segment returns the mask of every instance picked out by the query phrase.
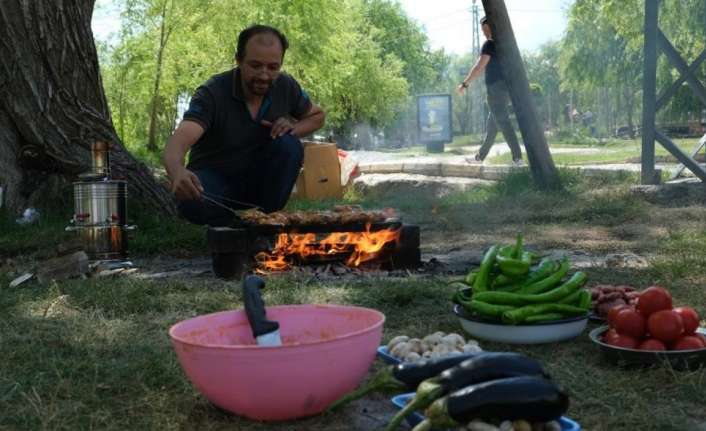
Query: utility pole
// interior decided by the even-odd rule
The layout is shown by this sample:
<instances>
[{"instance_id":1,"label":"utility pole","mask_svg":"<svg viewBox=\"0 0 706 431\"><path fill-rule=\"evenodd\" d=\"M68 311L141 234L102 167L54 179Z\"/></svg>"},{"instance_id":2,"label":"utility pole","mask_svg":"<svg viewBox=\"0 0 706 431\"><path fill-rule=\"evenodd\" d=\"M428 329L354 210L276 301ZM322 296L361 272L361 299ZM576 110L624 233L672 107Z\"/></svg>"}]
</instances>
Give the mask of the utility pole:
<instances>
[{"instance_id":1,"label":"utility pole","mask_svg":"<svg viewBox=\"0 0 706 431\"><path fill-rule=\"evenodd\" d=\"M561 187L559 176L550 153L547 142L540 124L531 94L528 80L507 11L504 0L482 0L483 4L497 48L497 54L504 73L505 80L508 85L511 98L528 157L529 164L533 179L538 187L543 190L556 189Z\"/></svg>"}]
</instances>

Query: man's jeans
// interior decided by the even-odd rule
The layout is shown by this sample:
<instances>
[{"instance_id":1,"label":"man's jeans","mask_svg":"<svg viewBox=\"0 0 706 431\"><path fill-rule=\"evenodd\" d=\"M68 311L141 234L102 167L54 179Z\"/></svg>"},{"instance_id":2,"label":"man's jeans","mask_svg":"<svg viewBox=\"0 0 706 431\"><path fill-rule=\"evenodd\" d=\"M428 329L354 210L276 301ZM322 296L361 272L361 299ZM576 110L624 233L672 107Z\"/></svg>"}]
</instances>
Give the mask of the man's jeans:
<instances>
[{"instance_id":1,"label":"man's jeans","mask_svg":"<svg viewBox=\"0 0 706 431\"><path fill-rule=\"evenodd\" d=\"M479 151L478 156L480 160L484 160L488 154L494 142L499 126L511 151L513 160L522 160L522 155L521 150L514 130L510 120L508 111L509 93L506 84L502 79L487 86L487 100L489 108L489 113L486 125L486 136L484 142Z\"/></svg>"},{"instance_id":2,"label":"man's jeans","mask_svg":"<svg viewBox=\"0 0 706 431\"><path fill-rule=\"evenodd\" d=\"M269 142L264 142L260 151L249 167L243 170L235 172L207 168L194 171L203 186L205 195L228 207L237 210L250 208L250 206L233 202L238 201L259 206L267 213L280 210L286 205L303 163L303 148L300 140L291 135L285 135ZM181 201L177 205L182 216L193 223L214 226L227 226L234 220L233 213L205 199Z\"/></svg>"}]
</instances>

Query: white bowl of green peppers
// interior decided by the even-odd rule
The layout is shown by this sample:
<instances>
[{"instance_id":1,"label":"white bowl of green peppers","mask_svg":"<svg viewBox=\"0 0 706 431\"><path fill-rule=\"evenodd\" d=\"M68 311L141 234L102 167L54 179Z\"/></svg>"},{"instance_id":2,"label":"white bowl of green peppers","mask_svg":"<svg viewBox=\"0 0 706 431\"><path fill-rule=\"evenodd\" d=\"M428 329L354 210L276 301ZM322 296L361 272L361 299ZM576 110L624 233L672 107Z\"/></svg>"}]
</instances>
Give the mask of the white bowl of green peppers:
<instances>
[{"instance_id":1,"label":"white bowl of green peppers","mask_svg":"<svg viewBox=\"0 0 706 431\"><path fill-rule=\"evenodd\" d=\"M528 324L510 325L471 315L456 303L454 307L454 313L458 318L464 330L470 335L484 340L512 344L538 344L558 342L574 338L581 334L587 326L588 320L588 314L554 321Z\"/></svg>"}]
</instances>

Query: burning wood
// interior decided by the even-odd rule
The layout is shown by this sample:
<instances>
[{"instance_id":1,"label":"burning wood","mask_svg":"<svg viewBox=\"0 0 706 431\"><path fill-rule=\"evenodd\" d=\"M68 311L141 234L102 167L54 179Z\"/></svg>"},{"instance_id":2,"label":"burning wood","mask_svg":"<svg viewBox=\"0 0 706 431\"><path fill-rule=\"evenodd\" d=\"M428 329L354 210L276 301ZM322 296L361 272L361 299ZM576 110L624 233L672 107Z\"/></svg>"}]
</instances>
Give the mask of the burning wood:
<instances>
[{"instance_id":1,"label":"burning wood","mask_svg":"<svg viewBox=\"0 0 706 431\"><path fill-rule=\"evenodd\" d=\"M254 257L260 270L267 271L282 271L290 269L294 264L326 260L330 258L334 260L346 260L346 266L357 267L367 261L375 259L379 256L387 244L399 244L401 231L400 227L371 231L371 224L367 222L365 231L357 232L333 232L323 237L314 233L282 233L278 235L272 251L259 253Z\"/></svg>"}]
</instances>

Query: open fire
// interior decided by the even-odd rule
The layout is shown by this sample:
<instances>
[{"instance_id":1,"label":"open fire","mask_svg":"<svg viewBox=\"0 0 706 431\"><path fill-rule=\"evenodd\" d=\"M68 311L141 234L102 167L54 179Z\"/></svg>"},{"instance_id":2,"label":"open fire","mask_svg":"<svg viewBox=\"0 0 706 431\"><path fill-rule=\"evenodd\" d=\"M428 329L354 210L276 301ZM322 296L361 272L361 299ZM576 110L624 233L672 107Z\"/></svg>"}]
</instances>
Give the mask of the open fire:
<instances>
[{"instance_id":1,"label":"open fire","mask_svg":"<svg viewBox=\"0 0 706 431\"><path fill-rule=\"evenodd\" d=\"M309 262L345 261L347 266L357 267L366 262L376 259L387 250L386 245L391 243L397 248L400 240L401 228L388 228L372 231L370 222L364 231L356 232L336 232L324 234L310 233L282 233L277 235L275 244L271 251L265 251L255 254L255 260L259 271L269 272L289 270L293 265L311 263Z\"/></svg>"}]
</instances>

